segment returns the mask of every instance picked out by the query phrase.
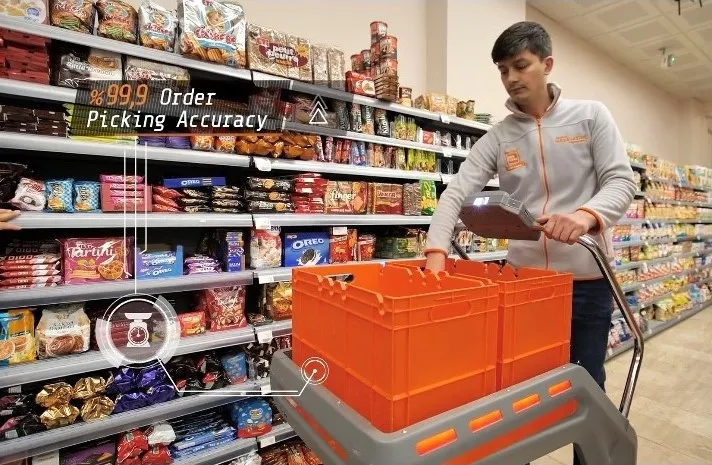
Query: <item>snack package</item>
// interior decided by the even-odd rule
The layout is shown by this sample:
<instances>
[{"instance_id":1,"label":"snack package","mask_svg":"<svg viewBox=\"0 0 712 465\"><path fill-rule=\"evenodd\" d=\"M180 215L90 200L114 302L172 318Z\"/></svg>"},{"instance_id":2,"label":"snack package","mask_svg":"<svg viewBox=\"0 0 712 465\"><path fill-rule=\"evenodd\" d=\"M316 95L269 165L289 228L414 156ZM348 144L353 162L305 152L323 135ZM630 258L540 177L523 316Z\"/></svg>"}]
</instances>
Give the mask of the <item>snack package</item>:
<instances>
[{"instance_id":1,"label":"snack package","mask_svg":"<svg viewBox=\"0 0 712 465\"><path fill-rule=\"evenodd\" d=\"M84 305L80 304L72 304L52 306L47 307L42 311L42 315L36 329L37 351L37 356L41 359L61 356L73 353L80 353L89 350L91 325L90 321L84 310Z\"/></svg>"},{"instance_id":2,"label":"snack package","mask_svg":"<svg viewBox=\"0 0 712 465\"><path fill-rule=\"evenodd\" d=\"M117 463L122 464L127 460L134 457L138 457L145 451L149 450L149 444L146 435L140 430L137 429L121 435L117 443Z\"/></svg>"},{"instance_id":3,"label":"snack package","mask_svg":"<svg viewBox=\"0 0 712 465\"><path fill-rule=\"evenodd\" d=\"M243 351L236 352L225 353L221 358L222 365L231 383L235 385L244 383L248 380L247 372L246 357Z\"/></svg>"},{"instance_id":4,"label":"snack package","mask_svg":"<svg viewBox=\"0 0 712 465\"><path fill-rule=\"evenodd\" d=\"M175 47L175 43L178 26L178 19L174 13L149 0L144 2L140 7L138 12L139 30L139 43L146 47L164 51L173 52Z\"/></svg>"},{"instance_id":5,"label":"snack package","mask_svg":"<svg viewBox=\"0 0 712 465\"><path fill-rule=\"evenodd\" d=\"M294 232L285 234L284 243L284 266L288 267L299 266L309 266L321 264L325 264L329 262L329 237L327 233L317 232Z\"/></svg>"},{"instance_id":6,"label":"snack package","mask_svg":"<svg viewBox=\"0 0 712 465\"><path fill-rule=\"evenodd\" d=\"M138 20L137 13L133 6L120 0L98 0L95 4L98 14L98 20L97 35L120 41L134 44L137 43L137 28Z\"/></svg>"},{"instance_id":7,"label":"snack package","mask_svg":"<svg viewBox=\"0 0 712 465\"><path fill-rule=\"evenodd\" d=\"M43 386L42 390L37 393L35 397L35 403L42 408L51 408L51 407L64 405L69 403L72 397L72 386L64 382L58 382L56 383L50 384Z\"/></svg>"},{"instance_id":8,"label":"snack package","mask_svg":"<svg viewBox=\"0 0 712 465\"><path fill-rule=\"evenodd\" d=\"M251 69L282 77L311 82L312 78L311 45L309 40L250 23L247 28L246 40L247 44L248 64Z\"/></svg>"},{"instance_id":9,"label":"snack package","mask_svg":"<svg viewBox=\"0 0 712 465\"><path fill-rule=\"evenodd\" d=\"M91 85L91 81L106 80L121 82L123 76L121 55L115 53L97 49L91 49L77 45L62 45L55 58L56 62L53 69L56 85L73 88L87 88ZM72 124L80 125L84 121L72 121Z\"/></svg>"},{"instance_id":10,"label":"snack package","mask_svg":"<svg viewBox=\"0 0 712 465\"><path fill-rule=\"evenodd\" d=\"M124 78L128 81L137 81L144 82L150 85L155 84L162 89L166 80L170 83L176 80L179 86L187 85L190 78L188 71L183 68L162 63L155 62L133 57L126 57L124 69ZM158 147L167 145L167 138L154 138L147 141L156 141Z\"/></svg>"},{"instance_id":11,"label":"snack package","mask_svg":"<svg viewBox=\"0 0 712 465\"><path fill-rule=\"evenodd\" d=\"M57 428L74 424L80 413L78 408L70 404L63 404L61 405L56 405L45 410L40 416L40 421L49 429Z\"/></svg>"},{"instance_id":12,"label":"snack package","mask_svg":"<svg viewBox=\"0 0 712 465\"><path fill-rule=\"evenodd\" d=\"M245 286L234 286L231 287L207 289L202 292L200 298L199 309L206 311L210 318L209 329L211 331L240 328L246 326L247 322L245 314Z\"/></svg>"},{"instance_id":13,"label":"snack package","mask_svg":"<svg viewBox=\"0 0 712 465\"><path fill-rule=\"evenodd\" d=\"M266 313L269 318L275 321L291 319L292 315L292 285L291 281L280 282L265 284L263 290L263 305Z\"/></svg>"},{"instance_id":14,"label":"snack package","mask_svg":"<svg viewBox=\"0 0 712 465\"><path fill-rule=\"evenodd\" d=\"M256 269L275 268L281 266L282 256L282 242L280 234L281 232L281 227L272 227L268 230L253 229L250 238L250 264L251 268Z\"/></svg>"},{"instance_id":15,"label":"snack package","mask_svg":"<svg viewBox=\"0 0 712 465\"><path fill-rule=\"evenodd\" d=\"M63 268L64 280L66 284L86 283L127 279L132 275L132 258L133 238L129 238L125 242L123 238L70 238L62 241L63 255Z\"/></svg>"},{"instance_id":16,"label":"snack package","mask_svg":"<svg viewBox=\"0 0 712 465\"><path fill-rule=\"evenodd\" d=\"M246 399L232 405L232 417L234 422L238 428L238 438L251 438L263 435L271 431L272 427L272 411L267 401L263 399Z\"/></svg>"},{"instance_id":17,"label":"snack package","mask_svg":"<svg viewBox=\"0 0 712 465\"><path fill-rule=\"evenodd\" d=\"M178 15L181 27L180 38L180 54L195 58L241 68L246 67L246 20L244 10L240 4L211 0L178 0Z\"/></svg>"},{"instance_id":18,"label":"snack package","mask_svg":"<svg viewBox=\"0 0 712 465\"><path fill-rule=\"evenodd\" d=\"M73 207L76 212L95 212L100 210L100 183L92 181L78 181L73 184L74 196L74 200Z\"/></svg>"},{"instance_id":19,"label":"snack package","mask_svg":"<svg viewBox=\"0 0 712 465\"><path fill-rule=\"evenodd\" d=\"M106 396L99 396L88 399L84 402L80 410L80 414L83 421L87 422L105 418L111 415L114 410L115 405L113 400Z\"/></svg>"},{"instance_id":20,"label":"snack package","mask_svg":"<svg viewBox=\"0 0 712 465\"><path fill-rule=\"evenodd\" d=\"M433 216L437 203L437 193L435 181L420 180L421 194L421 205L422 215Z\"/></svg>"},{"instance_id":21,"label":"snack package","mask_svg":"<svg viewBox=\"0 0 712 465\"><path fill-rule=\"evenodd\" d=\"M45 190L47 202L47 206L46 210L52 212L74 212L74 208L72 199L73 195L73 179L64 179L62 180L47 180L45 183Z\"/></svg>"},{"instance_id":22,"label":"snack package","mask_svg":"<svg viewBox=\"0 0 712 465\"><path fill-rule=\"evenodd\" d=\"M0 367L31 361L35 360L35 339L34 316L31 309L14 309L12 310L0 311ZM0 412L4 409L0 408Z\"/></svg>"},{"instance_id":23,"label":"snack package","mask_svg":"<svg viewBox=\"0 0 712 465\"><path fill-rule=\"evenodd\" d=\"M92 34L93 32L96 13L95 6L91 0L78 0L73 2L69 2L65 0L51 0L50 20L52 25L71 30L84 33Z\"/></svg>"},{"instance_id":24,"label":"snack package","mask_svg":"<svg viewBox=\"0 0 712 465\"><path fill-rule=\"evenodd\" d=\"M21 210L28 211L43 211L46 205L46 198L45 185L43 181L41 181L22 177L17 186L14 197L10 200L10 204Z\"/></svg>"}]
</instances>

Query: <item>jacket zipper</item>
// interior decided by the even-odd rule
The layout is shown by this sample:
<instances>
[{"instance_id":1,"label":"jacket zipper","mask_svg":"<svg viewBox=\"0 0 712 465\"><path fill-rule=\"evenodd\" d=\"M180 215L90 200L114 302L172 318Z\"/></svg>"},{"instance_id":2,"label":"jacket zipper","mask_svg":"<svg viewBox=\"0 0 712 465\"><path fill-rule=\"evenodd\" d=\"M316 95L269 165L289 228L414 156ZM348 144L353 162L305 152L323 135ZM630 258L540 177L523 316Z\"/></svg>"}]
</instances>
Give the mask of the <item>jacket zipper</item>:
<instances>
[{"instance_id":1,"label":"jacket zipper","mask_svg":"<svg viewBox=\"0 0 712 465\"><path fill-rule=\"evenodd\" d=\"M542 209L542 215L545 215L547 206L550 199L550 194L546 169L546 165L544 157L543 139L542 132L541 119L536 117L536 122L537 126L539 143L539 150L541 166L543 176L546 199ZM545 261L545 268L549 270L549 262L547 240L545 236L543 242Z\"/></svg>"}]
</instances>

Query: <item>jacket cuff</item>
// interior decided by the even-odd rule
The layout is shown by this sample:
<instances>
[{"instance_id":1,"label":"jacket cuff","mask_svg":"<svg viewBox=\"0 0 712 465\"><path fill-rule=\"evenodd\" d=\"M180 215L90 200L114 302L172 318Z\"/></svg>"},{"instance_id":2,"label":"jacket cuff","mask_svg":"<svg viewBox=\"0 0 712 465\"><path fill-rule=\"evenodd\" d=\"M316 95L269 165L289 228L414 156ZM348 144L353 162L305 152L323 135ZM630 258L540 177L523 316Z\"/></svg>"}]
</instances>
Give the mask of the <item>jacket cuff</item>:
<instances>
[{"instance_id":1,"label":"jacket cuff","mask_svg":"<svg viewBox=\"0 0 712 465\"><path fill-rule=\"evenodd\" d=\"M439 253L445 256L446 259L449 255L449 252L443 249L439 248L429 248L425 249L424 254L426 257L431 254Z\"/></svg>"},{"instance_id":2,"label":"jacket cuff","mask_svg":"<svg viewBox=\"0 0 712 465\"><path fill-rule=\"evenodd\" d=\"M599 234L605 230L605 223L601 216L594 210L590 208L586 207L581 207L576 210L581 211L588 213L593 216L596 220L596 226L589 233L595 234Z\"/></svg>"}]
</instances>

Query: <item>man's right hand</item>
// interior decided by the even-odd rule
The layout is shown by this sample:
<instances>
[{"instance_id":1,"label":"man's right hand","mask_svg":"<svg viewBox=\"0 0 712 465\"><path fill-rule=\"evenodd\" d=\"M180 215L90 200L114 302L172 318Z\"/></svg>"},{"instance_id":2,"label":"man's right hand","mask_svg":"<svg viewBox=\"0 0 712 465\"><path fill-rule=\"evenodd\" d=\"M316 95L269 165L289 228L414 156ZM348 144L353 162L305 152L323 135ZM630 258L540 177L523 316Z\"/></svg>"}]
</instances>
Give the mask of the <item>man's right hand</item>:
<instances>
[{"instance_id":1,"label":"man's right hand","mask_svg":"<svg viewBox=\"0 0 712 465\"><path fill-rule=\"evenodd\" d=\"M446 263L446 257L443 253L433 252L427 255L426 263L425 268L431 271L436 272L444 271Z\"/></svg>"},{"instance_id":2,"label":"man's right hand","mask_svg":"<svg viewBox=\"0 0 712 465\"><path fill-rule=\"evenodd\" d=\"M9 223L9 221L19 216L21 211L17 211L2 209L0 209L0 230L11 230L16 231L21 229L19 225Z\"/></svg>"}]
</instances>

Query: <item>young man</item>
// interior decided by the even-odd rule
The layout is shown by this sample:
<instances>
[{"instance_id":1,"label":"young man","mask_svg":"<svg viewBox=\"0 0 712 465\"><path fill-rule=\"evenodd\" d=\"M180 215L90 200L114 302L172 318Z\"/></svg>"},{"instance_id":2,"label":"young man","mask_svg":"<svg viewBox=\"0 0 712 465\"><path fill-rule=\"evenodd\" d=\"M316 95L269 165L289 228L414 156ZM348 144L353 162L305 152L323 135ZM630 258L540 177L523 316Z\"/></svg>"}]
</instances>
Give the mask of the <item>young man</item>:
<instances>
[{"instance_id":1,"label":"young man","mask_svg":"<svg viewBox=\"0 0 712 465\"><path fill-rule=\"evenodd\" d=\"M510 97L505 105L512 113L478 140L441 197L429 229L426 249L427 269L442 270L450 248L451 239L463 201L468 195L480 191L495 174L499 175L500 188L520 200L537 218L543 232L540 241L510 241L507 260L515 267L530 267L568 272L574 274L571 362L581 364L603 389L605 381L604 363L613 307L612 296L591 254L575 241L582 235L591 233L611 259L613 251L609 229L624 215L637 189L624 143L611 114L601 102L563 99L559 87L546 82L554 63L550 36L541 25L531 22L519 22L506 29L495 42L491 55L501 74L501 80Z\"/></svg>"}]
</instances>

